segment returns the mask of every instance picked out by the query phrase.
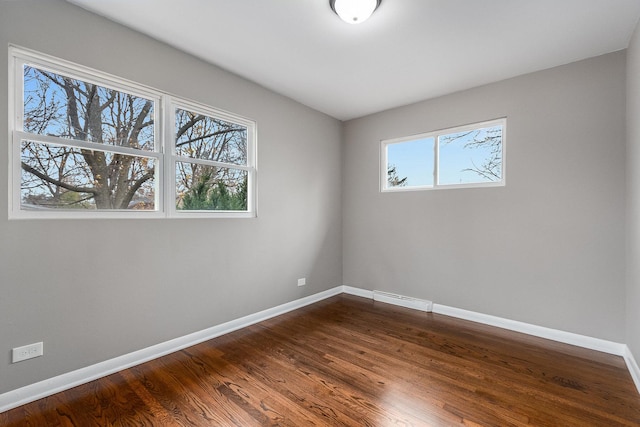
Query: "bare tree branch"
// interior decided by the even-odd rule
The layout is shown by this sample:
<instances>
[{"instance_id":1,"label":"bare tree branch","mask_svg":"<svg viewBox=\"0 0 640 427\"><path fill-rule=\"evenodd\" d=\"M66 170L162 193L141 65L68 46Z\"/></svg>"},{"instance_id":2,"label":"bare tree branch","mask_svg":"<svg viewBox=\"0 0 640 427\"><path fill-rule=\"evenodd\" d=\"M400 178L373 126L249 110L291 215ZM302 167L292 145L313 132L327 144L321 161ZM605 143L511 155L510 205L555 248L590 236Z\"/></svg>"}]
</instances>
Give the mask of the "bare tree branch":
<instances>
[{"instance_id":1,"label":"bare tree branch","mask_svg":"<svg viewBox=\"0 0 640 427\"><path fill-rule=\"evenodd\" d=\"M198 137L176 143L176 147L178 147L191 143L203 140L209 138L221 135L230 133L244 130L244 128L231 128L229 129L223 130L203 135L199 136Z\"/></svg>"},{"instance_id":2,"label":"bare tree branch","mask_svg":"<svg viewBox=\"0 0 640 427\"><path fill-rule=\"evenodd\" d=\"M27 164L21 161L21 166L23 170L32 174L45 181L73 192L96 194L98 193L94 188L84 187L80 187L71 185L53 178L41 172Z\"/></svg>"}]
</instances>

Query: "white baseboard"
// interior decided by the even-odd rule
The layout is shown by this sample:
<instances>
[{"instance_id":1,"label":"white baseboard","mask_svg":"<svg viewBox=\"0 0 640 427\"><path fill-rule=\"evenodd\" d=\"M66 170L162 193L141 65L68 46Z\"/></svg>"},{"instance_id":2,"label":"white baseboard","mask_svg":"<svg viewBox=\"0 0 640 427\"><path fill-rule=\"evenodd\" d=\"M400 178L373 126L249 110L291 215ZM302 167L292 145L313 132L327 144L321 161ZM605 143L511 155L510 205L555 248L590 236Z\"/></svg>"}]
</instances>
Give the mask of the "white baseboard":
<instances>
[{"instance_id":1,"label":"white baseboard","mask_svg":"<svg viewBox=\"0 0 640 427\"><path fill-rule=\"evenodd\" d=\"M433 312L436 313L484 324L556 341L619 356L623 356L626 345L614 342L586 336L554 329L484 314L438 304L434 304Z\"/></svg>"},{"instance_id":2,"label":"white baseboard","mask_svg":"<svg viewBox=\"0 0 640 427\"><path fill-rule=\"evenodd\" d=\"M624 358L632 378L639 392L640 392L640 368L637 363L631 351L627 345L625 345L625 351L623 356Z\"/></svg>"},{"instance_id":3,"label":"white baseboard","mask_svg":"<svg viewBox=\"0 0 640 427\"><path fill-rule=\"evenodd\" d=\"M234 320L197 332L149 347L121 356L64 374L13 390L0 395L0 413L8 410L114 373L180 350L251 325L294 310L314 303L338 294L343 293L343 286L338 286L329 290L303 298Z\"/></svg>"},{"instance_id":4,"label":"white baseboard","mask_svg":"<svg viewBox=\"0 0 640 427\"><path fill-rule=\"evenodd\" d=\"M343 293L370 299L373 299L373 291L361 289L362 288L357 288L349 286L343 286Z\"/></svg>"},{"instance_id":5,"label":"white baseboard","mask_svg":"<svg viewBox=\"0 0 640 427\"><path fill-rule=\"evenodd\" d=\"M0 395L0 413L5 411L117 372L220 336L342 293L373 299L375 292L348 286L340 286L303 298L187 335L99 363L13 390ZM437 304L433 304L433 312L502 328L608 353L624 357L635 384L640 393L640 369L629 349L626 345L515 321ZM397 305L405 306L402 298L390 298L384 301Z\"/></svg>"}]
</instances>

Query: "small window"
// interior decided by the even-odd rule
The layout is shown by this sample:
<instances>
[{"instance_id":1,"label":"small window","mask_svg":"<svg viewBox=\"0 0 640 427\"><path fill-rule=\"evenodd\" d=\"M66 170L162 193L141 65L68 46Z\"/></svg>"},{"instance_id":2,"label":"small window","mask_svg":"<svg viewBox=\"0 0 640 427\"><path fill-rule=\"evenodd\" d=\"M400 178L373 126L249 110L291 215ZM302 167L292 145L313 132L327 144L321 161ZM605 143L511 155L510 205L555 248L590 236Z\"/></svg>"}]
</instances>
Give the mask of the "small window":
<instances>
[{"instance_id":1,"label":"small window","mask_svg":"<svg viewBox=\"0 0 640 427\"><path fill-rule=\"evenodd\" d=\"M404 138L382 141L381 170L381 191L397 191L442 188L474 187L504 185L504 160L506 119L501 119Z\"/></svg>"},{"instance_id":2,"label":"small window","mask_svg":"<svg viewBox=\"0 0 640 427\"><path fill-rule=\"evenodd\" d=\"M254 189L250 183L255 175L252 165L252 125L237 118L228 117L225 113L195 105L178 105L175 109L174 154L172 167L175 172L175 211L180 212L230 212L247 213L252 210L250 192Z\"/></svg>"},{"instance_id":3,"label":"small window","mask_svg":"<svg viewBox=\"0 0 640 427\"><path fill-rule=\"evenodd\" d=\"M93 70L20 48L10 47L10 126L11 132L9 176L10 190L9 218L95 218L202 217L255 217L256 193L255 122Z\"/></svg>"}]
</instances>

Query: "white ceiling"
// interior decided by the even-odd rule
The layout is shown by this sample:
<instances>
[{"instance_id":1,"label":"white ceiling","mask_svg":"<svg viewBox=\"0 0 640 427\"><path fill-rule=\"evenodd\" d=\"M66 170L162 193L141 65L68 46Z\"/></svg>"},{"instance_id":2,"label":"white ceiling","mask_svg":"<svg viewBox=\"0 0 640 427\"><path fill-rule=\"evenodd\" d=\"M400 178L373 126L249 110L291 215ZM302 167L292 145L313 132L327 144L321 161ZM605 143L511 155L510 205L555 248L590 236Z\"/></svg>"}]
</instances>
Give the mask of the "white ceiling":
<instances>
[{"instance_id":1,"label":"white ceiling","mask_svg":"<svg viewBox=\"0 0 640 427\"><path fill-rule=\"evenodd\" d=\"M336 118L345 120L523 74L626 48L640 14L640 0L384 0L370 20L358 25L345 24L330 9L329 0L68 0L73 3L146 34Z\"/></svg>"}]
</instances>

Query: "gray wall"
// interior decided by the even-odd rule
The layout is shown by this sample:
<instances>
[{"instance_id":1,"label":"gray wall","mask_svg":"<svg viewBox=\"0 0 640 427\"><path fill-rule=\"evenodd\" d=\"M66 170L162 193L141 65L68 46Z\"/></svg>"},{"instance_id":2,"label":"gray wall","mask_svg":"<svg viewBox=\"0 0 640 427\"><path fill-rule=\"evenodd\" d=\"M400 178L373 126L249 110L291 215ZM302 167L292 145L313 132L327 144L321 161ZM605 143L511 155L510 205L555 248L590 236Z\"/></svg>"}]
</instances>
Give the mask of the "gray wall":
<instances>
[{"instance_id":1,"label":"gray wall","mask_svg":"<svg viewBox=\"0 0 640 427\"><path fill-rule=\"evenodd\" d=\"M636 360L640 362L640 222L640 24L636 29L628 49L627 80L627 193L627 221L628 225L627 242L627 281L626 320L627 332L625 341L633 353Z\"/></svg>"},{"instance_id":2,"label":"gray wall","mask_svg":"<svg viewBox=\"0 0 640 427\"><path fill-rule=\"evenodd\" d=\"M394 292L444 304L628 344L640 358L640 270L635 261L640 255L640 212L640 140L640 79L625 84L625 52L615 53L354 120L344 124L240 78L59 0L0 1L0 47L12 43L63 58L254 119L258 122L259 218L244 220L109 220L7 221L7 149L0 150L0 224L0 393L180 336L342 284ZM506 187L381 194L378 189L379 140L508 116ZM10 365L10 348L44 340L45 357ZM628 191L627 289L625 285L625 89L628 95ZM628 76L640 76L640 36L636 33L629 50ZM0 85L0 134L7 135L7 83ZM7 82L7 55L0 55L0 83ZM298 277L307 277L307 287L296 287Z\"/></svg>"},{"instance_id":3,"label":"gray wall","mask_svg":"<svg viewBox=\"0 0 640 427\"><path fill-rule=\"evenodd\" d=\"M111 358L334 287L342 283L341 222L341 126L340 122L146 37L59 0L0 1L0 72L0 135L7 135L7 45L11 43L69 60L254 119L258 124L259 217L255 219L169 220L63 220L7 221L7 148L0 151L0 393ZM45 357L10 365L10 348L44 340ZM307 287L297 288L298 277L307 277Z\"/></svg>"},{"instance_id":4,"label":"gray wall","mask_svg":"<svg viewBox=\"0 0 640 427\"><path fill-rule=\"evenodd\" d=\"M625 141L625 52L618 52L361 118L345 123L343 223L344 284L432 300L437 303L618 342L625 341L625 186L624 163ZM404 136L502 117L507 116L506 186L497 188L457 189L382 194L379 190L379 141L384 139Z\"/></svg>"}]
</instances>

